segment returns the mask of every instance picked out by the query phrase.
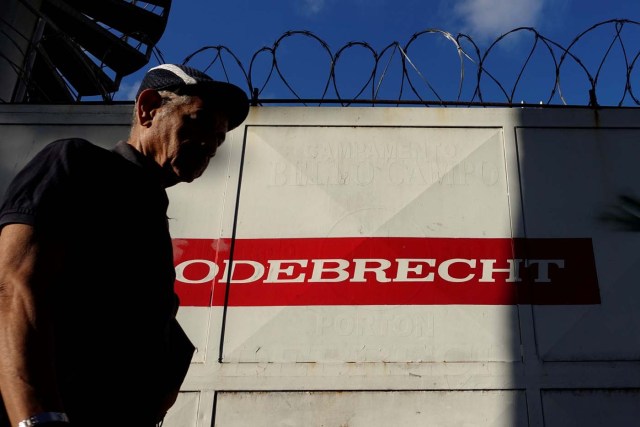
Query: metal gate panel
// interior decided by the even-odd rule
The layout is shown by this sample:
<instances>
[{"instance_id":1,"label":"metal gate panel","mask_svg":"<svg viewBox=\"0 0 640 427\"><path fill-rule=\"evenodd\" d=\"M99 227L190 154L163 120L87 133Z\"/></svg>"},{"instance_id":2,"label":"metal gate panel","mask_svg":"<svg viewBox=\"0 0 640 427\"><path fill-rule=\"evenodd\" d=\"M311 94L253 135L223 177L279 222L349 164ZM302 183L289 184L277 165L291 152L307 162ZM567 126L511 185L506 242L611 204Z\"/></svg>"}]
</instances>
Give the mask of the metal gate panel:
<instances>
[{"instance_id":1,"label":"metal gate panel","mask_svg":"<svg viewBox=\"0 0 640 427\"><path fill-rule=\"evenodd\" d=\"M411 426L465 426L480 425L498 427L518 427L527 425L527 414L521 413L514 418L517 408L524 404L524 394L520 391L415 391L361 392L220 392L217 398L215 426L245 425L255 427L301 426L310 427L333 426L366 427Z\"/></svg>"},{"instance_id":2,"label":"metal gate panel","mask_svg":"<svg viewBox=\"0 0 640 427\"><path fill-rule=\"evenodd\" d=\"M640 390L636 389L624 390L609 390L601 389L583 390L576 389L572 390L542 390L542 396L544 411L544 427L579 427L587 425L592 426L617 426L624 427L637 425L640 418Z\"/></svg>"},{"instance_id":3,"label":"metal gate panel","mask_svg":"<svg viewBox=\"0 0 640 427\"><path fill-rule=\"evenodd\" d=\"M627 360L640 360L640 336L635 332L640 324L640 315L637 308L640 303L640 288L629 284L637 282L637 272L640 267L640 233L631 233L621 230L619 225L603 221L602 216L619 202L618 196L624 194L632 196L640 195L640 172L636 160L640 155L638 136L640 129L589 128L585 129L525 128L517 131L521 176L525 226L528 237L579 237L592 236L602 305L567 306L536 306L534 310L536 334L541 358L546 361Z\"/></svg>"},{"instance_id":4,"label":"metal gate panel","mask_svg":"<svg viewBox=\"0 0 640 427\"><path fill-rule=\"evenodd\" d=\"M635 403L640 382L636 275L638 234L607 229L594 218L621 193L635 194L640 171L637 167L640 116L637 109L299 108L253 107L245 124L231 133L203 177L191 184L171 186L169 217L176 255L177 288L183 302L177 317L198 348L176 405L169 413L164 426L187 427L311 424L316 421L349 425L452 425L571 425L622 425L638 417ZM108 148L128 133L132 106L9 106L0 106L0 191L12 176L44 144L59 137L82 136ZM565 256L567 264L538 264L537 283L511 282L501 284L508 292L487 297L497 283L477 283L483 275L481 259L520 256L523 246ZM336 285L312 271L324 258L340 258L349 263L349 279ZM254 282L223 279L228 261L254 261L262 276ZM522 289L544 291L544 299L518 299ZM513 269L487 264L495 276L512 278ZM397 258L423 256L422 264L405 264L401 275ZM462 270L440 268L441 262L453 260ZM553 293L568 283L572 286L558 299ZM443 274L448 280L474 276L466 282L440 281ZM569 282L557 281L554 275L563 270ZM136 358L142 364L148 355L142 348ZM367 264L369 258L379 258L380 266ZM420 276L414 284L401 281ZM383 267L385 257L394 267ZM465 286L477 288L464 295Z\"/></svg>"},{"instance_id":5,"label":"metal gate panel","mask_svg":"<svg viewBox=\"0 0 640 427\"><path fill-rule=\"evenodd\" d=\"M236 238L361 236L496 237L511 237L502 131L498 128L462 128L346 126L248 126Z\"/></svg>"}]
</instances>

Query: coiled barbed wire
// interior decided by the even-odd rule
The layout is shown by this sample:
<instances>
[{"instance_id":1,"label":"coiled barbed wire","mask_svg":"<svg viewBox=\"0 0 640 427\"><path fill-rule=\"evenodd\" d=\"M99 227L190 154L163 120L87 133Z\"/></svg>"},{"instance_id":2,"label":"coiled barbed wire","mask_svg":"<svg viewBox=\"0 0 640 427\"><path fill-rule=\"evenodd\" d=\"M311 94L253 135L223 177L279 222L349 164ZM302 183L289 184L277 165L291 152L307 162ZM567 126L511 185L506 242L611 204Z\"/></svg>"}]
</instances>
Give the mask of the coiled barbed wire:
<instances>
[{"instance_id":1,"label":"coiled barbed wire","mask_svg":"<svg viewBox=\"0 0 640 427\"><path fill-rule=\"evenodd\" d=\"M595 24L578 35L565 47L530 27L518 27L500 36L483 51L471 37L465 34L454 34L438 29L428 29L415 33L405 45L395 41L378 51L365 41L351 41L333 52L323 39L309 31L289 31L280 36L272 46L266 46L253 53L247 67L230 48L222 45L205 46L188 55L182 62L203 69L217 79L232 82L248 90L254 105L276 104L361 105L424 105L447 106L492 105L599 106L634 107L640 105L639 92L640 22L623 19L613 19ZM296 55L296 47L303 51ZM311 54L309 47L317 49Z\"/></svg>"},{"instance_id":2,"label":"coiled barbed wire","mask_svg":"<svg viewBox=\"0 0 640 427\"><path fill-rule=\"evenodd\" d=\"M564 45L550 39L531 27L516 28L498 37L483 50L471 36L432 28L414 33L405 44L394 40L378 51L366 41L351 41L334 50L320 37L307 30L286 31L272 45L259 48L244 64L232 49L223 45L206 45L186 56L182 62L204 70L217 79L235 83L251 94L253 105L337 105L498 106L532 105L541 106L636 107L640 105L640 22L624 19L611 19L591 26ZM0 52L0 60L22 80L27 73ZM151 62L164 63L163 53L155 46L151 52ZM113 102L114 93L104 93L101 98L103 102ZM2 32L6 35L9 30L3 27ZM78 96L77 102L87 101ZM44 94L47 88L38 88Z\"/></svg>"}]
</instances>

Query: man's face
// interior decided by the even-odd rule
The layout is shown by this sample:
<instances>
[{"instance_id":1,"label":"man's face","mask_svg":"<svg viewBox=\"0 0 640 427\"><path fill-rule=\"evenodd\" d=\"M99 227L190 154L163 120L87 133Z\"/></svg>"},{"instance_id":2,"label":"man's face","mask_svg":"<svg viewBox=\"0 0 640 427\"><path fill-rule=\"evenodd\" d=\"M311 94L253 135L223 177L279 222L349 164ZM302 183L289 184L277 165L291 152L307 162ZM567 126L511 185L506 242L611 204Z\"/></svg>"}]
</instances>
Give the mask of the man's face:
<instances>
[{"instance_id":1,"label":"man's face","mask_svg":"<svg viewBox=\"0 0 640 427\"><path fill-rule=\"evenodd\" d=\"M162 106L154 119L157 133L156 138L157 143L163 146L156 151L156 159L163 169L178 182L190 182L201 176L207 167L211 158L215 155L218 147L224 142L228 127L228 121L226 116L220 112L207 107L206 103L199 96L192 96L192 102L182 104L175 106Z\"/></svg>"}]
</instances>

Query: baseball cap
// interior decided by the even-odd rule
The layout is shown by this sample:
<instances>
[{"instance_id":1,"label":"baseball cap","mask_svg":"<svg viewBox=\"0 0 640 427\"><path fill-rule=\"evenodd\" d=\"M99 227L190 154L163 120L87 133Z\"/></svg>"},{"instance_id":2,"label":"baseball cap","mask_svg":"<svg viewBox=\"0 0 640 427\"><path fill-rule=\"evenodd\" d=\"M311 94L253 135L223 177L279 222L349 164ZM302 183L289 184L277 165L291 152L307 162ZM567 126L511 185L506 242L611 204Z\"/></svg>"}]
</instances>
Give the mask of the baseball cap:
<instances>
[{"instance_id":1,"label":"baseball cap","mask_svg":"<svg viewBox=\"0 0 640 427\"><path fill-rule=\"evenodd\" d=\"M203 72L188 66L176 64L162 64L149 69L146 73L136 94L136 101L142 91L146 89L165 90L180 94L200 96L209 104L227 114L229 125L229 130L236 128L246 119L249 111L249 101L245 92L237 86L226 82L216 81Z\"/></svg>"}]
</instances>

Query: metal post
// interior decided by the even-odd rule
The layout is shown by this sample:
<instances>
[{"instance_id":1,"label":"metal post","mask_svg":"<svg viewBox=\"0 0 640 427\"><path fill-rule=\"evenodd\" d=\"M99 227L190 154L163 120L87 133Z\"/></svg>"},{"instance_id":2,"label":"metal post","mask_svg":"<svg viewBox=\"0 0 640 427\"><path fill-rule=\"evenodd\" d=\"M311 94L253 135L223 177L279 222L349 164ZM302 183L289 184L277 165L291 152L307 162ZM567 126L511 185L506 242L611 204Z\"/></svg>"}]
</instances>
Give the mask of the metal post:
<instances>
[{"instance_id":1,"label":"metal post","mask_svg":"<svg viewBox=\"0 0 640 427\"><path fill-rule=\"evenodd\" d=\"M5 0L5 4L0 10L0 73L3 77L0 81L0 103L19 102L23 100L13 96L18 94L18 84L30 70L25 69L33 65L33 59L28 63L27 58L36 34L39 18L32 10L39 10L42 0ZM27 92L21 91L23 96Z\"/></svg>"}]
</instances>

